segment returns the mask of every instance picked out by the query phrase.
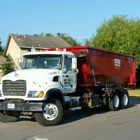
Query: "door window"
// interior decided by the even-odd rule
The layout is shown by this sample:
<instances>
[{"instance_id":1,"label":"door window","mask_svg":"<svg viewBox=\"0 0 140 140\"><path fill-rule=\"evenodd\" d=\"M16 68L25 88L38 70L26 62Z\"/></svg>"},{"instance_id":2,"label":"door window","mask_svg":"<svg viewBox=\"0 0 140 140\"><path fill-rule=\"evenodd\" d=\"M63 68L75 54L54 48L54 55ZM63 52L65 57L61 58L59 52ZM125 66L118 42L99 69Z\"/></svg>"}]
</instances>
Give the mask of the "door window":
<instances>
[{"instance_id":1,"label":"door window","mask_svg":"<svg viewBox=\"0 0 140 140\"><path fill-rule=\"evenodd\" d=\"M65 57L63 69L63 73L67 73L67 72L72 70L72 59L67 57Z\"/></svg>"}]
</instances>

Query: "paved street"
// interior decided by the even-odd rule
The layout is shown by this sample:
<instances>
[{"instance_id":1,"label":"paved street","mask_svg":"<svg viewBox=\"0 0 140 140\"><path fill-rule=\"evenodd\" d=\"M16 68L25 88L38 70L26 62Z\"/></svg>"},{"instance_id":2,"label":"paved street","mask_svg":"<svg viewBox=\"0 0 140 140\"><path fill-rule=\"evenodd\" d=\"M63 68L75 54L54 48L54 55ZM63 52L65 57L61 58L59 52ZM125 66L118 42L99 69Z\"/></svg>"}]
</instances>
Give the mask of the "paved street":
<instances>
[{"instance_id":1,"label":"paved street","mask_svg":"<svg viewBox=\"0 0 140 140\"><path fill-rule=\"evenodd\" d=\"M12 123L0 123L0 140L75 140L128 140L139 140L140 138L140 104L138 100L137 101L131 100L129 108L127 109L116 111L108 111L110 112L105 111L101 108L89 110L85 111L81 110L70 111L66 112L63 120L61 124L56 126L48 127L44 127L38 124L34 119L26 118L20 118L18 122Z\"/></svg>"}]
</instances>

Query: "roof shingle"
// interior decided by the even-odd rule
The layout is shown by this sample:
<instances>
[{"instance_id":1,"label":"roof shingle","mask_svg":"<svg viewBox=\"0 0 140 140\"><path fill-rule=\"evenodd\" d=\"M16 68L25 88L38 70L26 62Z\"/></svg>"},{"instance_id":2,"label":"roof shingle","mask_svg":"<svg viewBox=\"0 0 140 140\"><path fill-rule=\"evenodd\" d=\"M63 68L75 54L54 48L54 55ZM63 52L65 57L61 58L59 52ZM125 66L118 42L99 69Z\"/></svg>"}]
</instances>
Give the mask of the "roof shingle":
<instances>
[{"instance_id":1,"label":"roof shingle","mask_svg":"<svg viewBox=\"0 0 140 140\"><path fill-rule=\"evenodd\" d=\"M15 41L19 47L24 48L31 48L32 46L39 49L40 48L56 48L63 47L67 47L71 46L71 45L61 38L59 37L52 37L37 35L24 35L10 34L10 35Z\"/></svg>"}]
</instances>

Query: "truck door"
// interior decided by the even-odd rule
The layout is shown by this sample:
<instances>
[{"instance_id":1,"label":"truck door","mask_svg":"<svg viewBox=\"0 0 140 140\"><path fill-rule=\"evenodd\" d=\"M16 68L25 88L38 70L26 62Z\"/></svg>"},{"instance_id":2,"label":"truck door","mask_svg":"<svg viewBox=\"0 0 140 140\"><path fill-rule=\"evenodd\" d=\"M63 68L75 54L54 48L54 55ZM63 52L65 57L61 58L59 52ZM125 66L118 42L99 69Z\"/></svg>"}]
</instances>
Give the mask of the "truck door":
<instances>
[{"instance_id":1,"label":"truck door","mask_svg":"<svg viewBox=\"0 0 140 140\"><path fill-rule=\"evenodd\" d=\"M63 84L64 92L69 93L71 93L75 91L77 84L77 73L72 70L75 68L77 68L77 63L76 58L72 58L72 56L64 56L64 61L62 70L63 72Z\"/></svg>"}]
</instances>

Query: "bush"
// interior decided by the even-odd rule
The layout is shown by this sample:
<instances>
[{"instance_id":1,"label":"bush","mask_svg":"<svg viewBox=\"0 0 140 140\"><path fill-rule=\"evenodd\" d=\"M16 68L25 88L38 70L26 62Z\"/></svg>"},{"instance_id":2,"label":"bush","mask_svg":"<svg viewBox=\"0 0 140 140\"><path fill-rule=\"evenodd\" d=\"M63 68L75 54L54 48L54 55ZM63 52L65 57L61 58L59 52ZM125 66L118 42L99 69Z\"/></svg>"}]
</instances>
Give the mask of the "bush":
<instances>
[{"instance_id":1,"label":"bush","mask_svg":"<svg viewBox=\"0 0 140 140\"><path fill-rule=\"evenodd\" d=\"M6 63L5 61L2 65L2 69L3 75L5 75L13 71L14 71L14 65L10 57L10 55L4 57L6 57Z\"/></svg>"}]
</instances>

